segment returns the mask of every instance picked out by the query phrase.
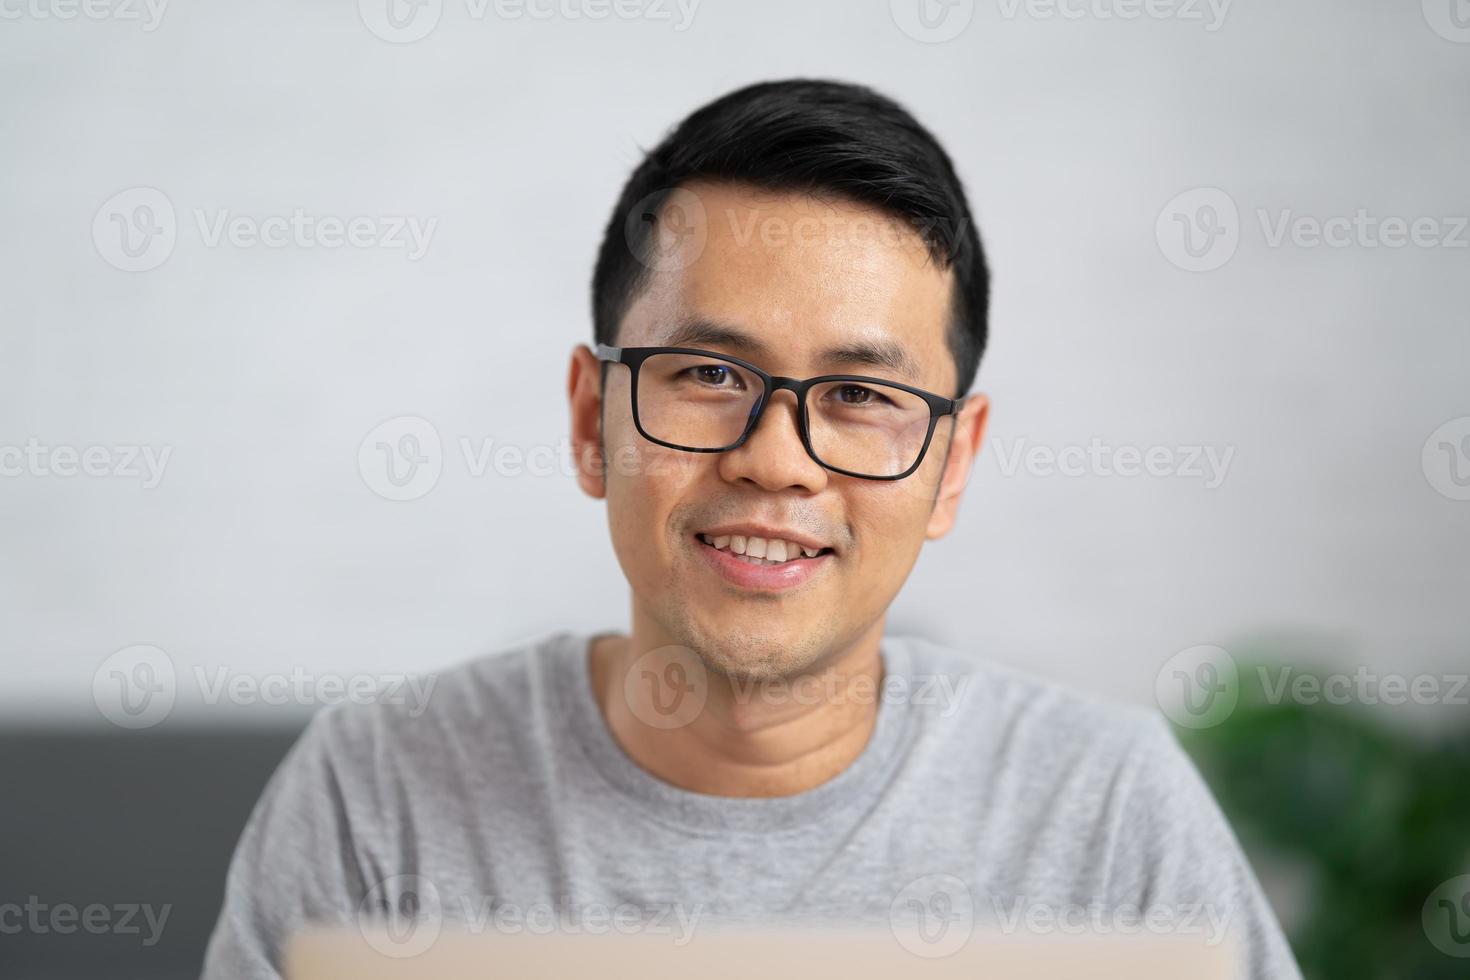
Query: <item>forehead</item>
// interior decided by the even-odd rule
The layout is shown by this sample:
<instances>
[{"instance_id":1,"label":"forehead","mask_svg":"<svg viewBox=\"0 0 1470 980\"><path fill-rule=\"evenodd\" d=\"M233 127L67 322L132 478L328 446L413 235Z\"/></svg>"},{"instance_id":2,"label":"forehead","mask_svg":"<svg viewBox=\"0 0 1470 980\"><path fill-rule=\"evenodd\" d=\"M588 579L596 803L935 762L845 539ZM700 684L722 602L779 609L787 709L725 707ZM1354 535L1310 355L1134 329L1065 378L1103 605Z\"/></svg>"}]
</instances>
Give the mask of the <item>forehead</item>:
<instances>
[{"instance_id":1,"label":"forehead","mask_svg":"<svg viewBox=\"0 0 1470 980\"><path fill-rule=\"evenodd\" d=\"M939 391L954 384L955 368L946 341L951 308L952 274L932 260L921 236L910 225L873 208L840 199L820 198L800 193L767 191L743 185L698 183L675 191L661 215L650 263L654 270L647 286L631 304L619 335L625 346L663 345L694 323L714 324L750 335L768 352L761 366L775 373L804 374L830 369L830 352L865 348L899 350L913 376L901 379ZM899 376L896 367L880 374Z\"/></svg>"}]
</instances>

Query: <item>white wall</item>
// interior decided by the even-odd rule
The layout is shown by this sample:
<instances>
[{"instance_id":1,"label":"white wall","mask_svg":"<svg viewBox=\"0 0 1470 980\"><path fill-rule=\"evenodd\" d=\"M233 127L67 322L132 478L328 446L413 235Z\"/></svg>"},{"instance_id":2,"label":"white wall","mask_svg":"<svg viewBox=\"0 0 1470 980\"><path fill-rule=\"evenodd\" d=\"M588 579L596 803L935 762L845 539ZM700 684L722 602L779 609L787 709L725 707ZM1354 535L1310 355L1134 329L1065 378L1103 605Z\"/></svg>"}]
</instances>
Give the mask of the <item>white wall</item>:
<instances>
[{"instance_id":1,"label":"white wall","mask_svg":"<svg viewBox=\"0 0 1470 980\"><path fill-rule=\"evenodd\" d=\"M801 74L863 80L905 101L947 144L968 185L994 269L993 343L979 382L994 400L993 435L955 535L928 550L893 615L898 625L1113 696L1148 701L1159 665L1178 649L1274 632L1300 635L1341 666L1407 673L1463 669L1470 656L1470 504L1436 491L1449 473L1422 466L1421 449L1439 425L1470 415L1470 248L1420 247L1271 247L1257 215L1448 217L1470 215L1470 47L1434 3L1238 2L1201 19L1104 19L1114 0L1070 0L1080 19L1045 18L1046 6L979 0L958 38L926 44L903 32L886 1L702 0L686 30L657 19L475 18L469 0L445 0L436 29L413 44L380 40L351 3L173 1L152 31L135 21L39 18L56 0L5 0L0 45L0 446L169 447L163 479L45 475L29 464L0 480L0 716L95 721L93 673L114 650L153 643L173 658L184 714L200 699L192 671L338 673L436 668L545 629L623 625L627 600L597 505L565 477L470 476L458 440L529 447L563 440L565 358L590 332L586 286L598 237L620 184L645 148L687 110L745 81ZM301 208L313 216L438 219L427 253L415 262L398 249L207 246L195 211L264 217ZM1087 445L1094 437L1111 446L1208 446L1234 454L1218 488L1196 478L1006 475L997 447ZM420 500L392 503L372 493L358 470L358 445L379 422L406 414L430 419L445 442L440 481ZM1155 222L1178 193L1220 187L1239 209L1237 252L1214 272L1185 272ZM177 242L158 268L120 272L108 198L135 186L160 189L176 211Z\"/></svg>"}]
</instances>

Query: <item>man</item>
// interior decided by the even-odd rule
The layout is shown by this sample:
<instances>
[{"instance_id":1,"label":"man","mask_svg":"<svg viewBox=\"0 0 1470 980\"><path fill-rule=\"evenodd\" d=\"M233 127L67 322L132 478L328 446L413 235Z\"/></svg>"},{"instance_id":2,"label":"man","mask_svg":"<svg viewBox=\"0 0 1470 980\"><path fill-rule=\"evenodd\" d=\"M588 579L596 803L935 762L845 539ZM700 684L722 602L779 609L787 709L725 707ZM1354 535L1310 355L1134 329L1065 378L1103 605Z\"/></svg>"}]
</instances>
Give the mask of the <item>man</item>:
<instances>
[{"instance_id":1,"label":"man","mask_svg":"<svg viewBox=\"0 0 1470 980\"><path fill-rule=\"evenodd\" d=\"M304 922L386 923L395 942L430 943L441 922L483 930L648 931L682 941L703 924L879 925L925 956L998 929L1012 934L1170 932L1237 944L1251 977L1294 977L1291 955L1230 830L1164 724L1143 713L1097 705L1036 680L884 631L885 614L925 543L949 532L986 425L987 399L969 392L986 339L987 269L963 190L945 151L906 111L869 89L795 80L747 87L696 111L646 157L629 180L608 224L593 280L595 346L573 352L568 388L581 487L606 505L613 546L632 593L628 635L556 635L442 675L422 716L379 705L321 712L265 790L239 845L204 971L208 977L275 977L283 944Z\"/></svg>"}]
</instances>

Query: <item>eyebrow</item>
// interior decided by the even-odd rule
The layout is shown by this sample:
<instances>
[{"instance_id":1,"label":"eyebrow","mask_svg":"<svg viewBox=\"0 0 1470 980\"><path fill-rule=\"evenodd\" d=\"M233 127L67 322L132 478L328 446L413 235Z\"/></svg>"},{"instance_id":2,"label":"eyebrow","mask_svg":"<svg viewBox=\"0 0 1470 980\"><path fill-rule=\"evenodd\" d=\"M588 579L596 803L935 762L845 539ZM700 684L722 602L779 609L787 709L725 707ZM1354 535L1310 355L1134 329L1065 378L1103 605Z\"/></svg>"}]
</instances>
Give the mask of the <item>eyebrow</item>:
<instances>
[{"instance_id":1,"label":"eyebrow","mask_svg":"<svg viewBox=\"0 0 1470 980\"><path fill-rule=\"evenodd\" d=\"M773 353L771 345L734 325L702 318L693 318L679 323L663 339L663 346L684 347L716 347L728 349L751 360L769 358ZM862 339L837 345L820 352L816 361L828 370L854 365L884 368L917 382L922 376L917 364L905 348L895 342L886 340Z\"/></svg>"}]
</instances>

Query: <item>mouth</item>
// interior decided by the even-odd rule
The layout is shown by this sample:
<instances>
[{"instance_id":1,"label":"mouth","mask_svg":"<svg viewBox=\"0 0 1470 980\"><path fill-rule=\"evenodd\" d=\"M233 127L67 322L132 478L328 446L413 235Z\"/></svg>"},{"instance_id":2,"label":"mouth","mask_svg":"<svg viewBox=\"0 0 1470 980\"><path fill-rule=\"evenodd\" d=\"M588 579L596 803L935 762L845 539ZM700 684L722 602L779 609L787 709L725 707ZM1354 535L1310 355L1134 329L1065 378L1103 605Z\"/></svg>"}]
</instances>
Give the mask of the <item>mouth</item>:
<instances>
[{"instance_id":1,"label":"mouth","mask_svg":"<svg viewBox=\"0 0 1470 980\"><path fill-rule=\"evenodd\" d=\"M717 551L725 552L734 558L755 566L775 566L831 554L833 549L826 547L817 547L781 538L736 534L718 534L699 533L695 536L701 543Z\"/></svg>"},{"instance_id":2,"label":"mouth","mask_svg":"<svg viewBox=\"0 0 1470 980\"><path fill-rule=\"evenodd\" d=\"M779 593L806 584L823 571L833 558L834 550L809 541L794 541L784 538L728 533L699 533L694 536L699 553L705 557L711 570L728 584L743 590L761 593Z\"/></svg>"}]
</instances>

